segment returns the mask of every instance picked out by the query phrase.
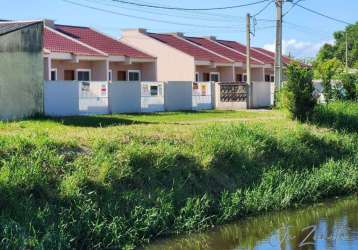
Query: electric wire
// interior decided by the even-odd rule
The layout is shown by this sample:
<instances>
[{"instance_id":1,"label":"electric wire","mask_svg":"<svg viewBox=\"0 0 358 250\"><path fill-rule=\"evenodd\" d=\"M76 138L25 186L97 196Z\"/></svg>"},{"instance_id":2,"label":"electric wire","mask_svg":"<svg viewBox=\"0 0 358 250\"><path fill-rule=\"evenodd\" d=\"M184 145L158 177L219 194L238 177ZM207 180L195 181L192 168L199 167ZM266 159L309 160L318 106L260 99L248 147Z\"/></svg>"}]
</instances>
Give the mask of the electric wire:
<instances>
[{"instance_id":1,"label":"electric wire","mask_svg":"<svg viewBox=\"0 0 358 250\"><path fill-rule=\"evenodd\" d=\"M238 8L250 6L258 4L269 1L272 1L270 0L262 0L254 2L244 4L228 6L219 7L205 8L189 8L162 6L149 4L132 2L131 1L117 0L111 0L115 2L119 2L125 4L138 6L143 7L153 8L171 10L179 10L188 11L186 10L193 11L199 11L218 10L222 10Z\"/></svg>"}]
</instances>

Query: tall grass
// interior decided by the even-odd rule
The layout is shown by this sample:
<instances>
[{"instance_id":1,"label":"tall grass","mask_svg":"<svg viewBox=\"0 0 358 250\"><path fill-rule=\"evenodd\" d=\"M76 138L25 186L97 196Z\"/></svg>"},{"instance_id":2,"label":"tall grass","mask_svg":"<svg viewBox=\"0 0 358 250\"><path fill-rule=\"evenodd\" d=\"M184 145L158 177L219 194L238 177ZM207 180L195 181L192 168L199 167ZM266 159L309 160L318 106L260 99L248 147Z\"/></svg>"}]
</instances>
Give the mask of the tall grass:
<instances>
[{"instance_id":1,"label":"tall grass","mask_svg":"<svg viewBox=\"0 0 358 250\"><path fill-rule=\"evenodd\" d=\"M94 140L86 151L80 145L56 141L45 134L35 134L31 137L18 136L1 136L0 144L0 249L100 249L111 248L130 249L146 243L152 239L172 234L201 230L251 214L294 206L331 196L358 192L358 135L354 133L332 132L316 133L301 125L289 130L285 129L276 131L268 130L260 125L227 124L210 126L197 133L191 141L183 141L178 138L144 138L139 135L129 134L126 141L118 139Z\"/></svg>"},{"instance_id":2,"label":"tall grass","mask_svg":"<svg viewBox=\"0 0 358 250\"><path fill-rule=\"evenodd\" d=\"M332 128L338 130L342 130L352 132L358 132L358 102L351 102L347 101L341 102L337 101L337 102L330 103L326 105L320 105L316 107L314 114L312 117L312 122L321 126Z\"/></svg>"}]
</instances>

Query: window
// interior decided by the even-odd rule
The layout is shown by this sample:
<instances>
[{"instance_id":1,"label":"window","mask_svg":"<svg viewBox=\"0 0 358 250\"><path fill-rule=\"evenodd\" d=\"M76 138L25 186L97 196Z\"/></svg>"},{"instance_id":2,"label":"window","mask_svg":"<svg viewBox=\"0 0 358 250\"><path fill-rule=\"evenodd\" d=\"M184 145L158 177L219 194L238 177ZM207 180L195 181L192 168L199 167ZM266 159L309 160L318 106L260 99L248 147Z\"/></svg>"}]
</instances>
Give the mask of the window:
<instances>
[{"instance_id":1,"label":"window","mask_svg":"<svg viewBox=\"0 0 358 250\"><path fill-rule=\"evenodd\" d=\"M56 69L51 69L51 73L50 80L52 81L56 81L57 79L57 69L55 68Z\"/></svg>"},{"instance_id":2,"label":"window","mask_svg":"<svg viewBox=\"0 0 358 250\"><path fill-rule=\"evenodd\" d=\"M243 75L241 74L237 74L236 77L236 81L239 82L243 82Z\"/></svg>"},{"instance_id":3,"label":"window","mask_svg":"<svg viewBox=\"0 0 358 250\"><path fill-rule=\"evenodd\" d=\"M270 82L275 82L274 77L274 75L270 75Z\"/></svg>"},{"instance_id":4,"label":"window","mask_svg":"<svg viewBox=\"0 0 358 250\"><path fill-rule=\"evenodd\" d=\"M210 74L208 73L203 73L203 81L206 82L210 81Z\"/></svg>"},{"instance_id":5,"label":"window","mask_svg":"<svg viewBox=\"0 0 358 250\"><path fill-rule=\"evenodd\" d=\"M150 95L153 96L158 96L159 92L158 90L158 86L153 85L151 86L150 87Z\"/></svg>"},{"instance_id":6,"label":"window","mask_svg":"<svg viewBox=\"0 0 358 250\"><path fill-rule=\"evenodd\" d=\"M210 75L210 81L217 82L221 81L220 80L220 74L217 72L211 72Z\"/></svg>"},{"instance_id":7,"label":"window","mask_svg":"<svg viewBox=\"0 0 358 250\"><path fill-rule=\"evenodd\" d=\"M111 82L112 82L112 70L109 70L108 73L108 81Z\"/></svg>"},{"instance_id":8,"label":"window","mask_svg":"<svg viewBox=\"0 0 358 250\"><path fill-rule=\"evenodd\" d=\"M127 79L126 74L127 76L126 71L118 71L117 74L117 80L120 81L126 81Z\"/></svg>"},{"instance_id":9,"label":"window","mask_svg":"<svg viewBox=\"0 0 358 250\"><path fill-rule=\"evenodd\" d=\"M271 76L266 74L265 77L265 82L270 82L271 78L269 77Z\"/></svg>"},{"instance_id":10,"label":"window","mask_svg":"<svg viewBox=\"0 0 358 250\"><path fill-rule=\"evenodd\" d=\"M196 72L195 75L195 81L198 82L200 81L199 74L199 72Z\"/></svg>"},{"instance_id":11,"label":"window","mask_svg":"<svg viewBox=\"0 0 358 250\"><path fill-rule=\"evenodd\" d=\"M71 81L75 80L75 74L74 70L64 70L64 80L67 81Z\"/></svg>"},{"instance_id":12,"label":"window","mask_svg":"<svg viewBox=\"0 0 358 250\"><path fill-rule=\"evenodd\" d=\"M75 72L77 72L77 80L80 81L91 81L91 70L89 69L79 69Z\"/></svg>"},{"instance_id":13,"label":"window","mask_svg":"<svg viewBox=\"0 0 358 250\"><path fill-rule=\"evenodd\" d=\"M243 82L247 82L247 74L245 72L243 75Z\"/></svg>"},{"instance_id":14,"label":"window","mask_svg":"<svg viewBox=\"0 0 358 250\"><path fill-rule=\"evenodd\" d=\"M131 81L139 81L141 80L140 77L141 79L140 75L140 71L138 70L128 70L128 80Z\"/></svg>"}]
</instances>

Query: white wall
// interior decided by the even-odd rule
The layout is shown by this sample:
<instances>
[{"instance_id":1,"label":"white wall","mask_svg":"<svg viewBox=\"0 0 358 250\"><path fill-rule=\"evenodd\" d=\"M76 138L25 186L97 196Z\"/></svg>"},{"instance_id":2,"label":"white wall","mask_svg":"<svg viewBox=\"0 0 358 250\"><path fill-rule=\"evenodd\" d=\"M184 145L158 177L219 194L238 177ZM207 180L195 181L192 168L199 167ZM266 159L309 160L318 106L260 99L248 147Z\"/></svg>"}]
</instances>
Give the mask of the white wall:
<instances>
[{"instance_id":1,"label":"white wall","mask_svg":"<svg viewBox=\"0 0 358 250\"><path fill-rule=\"evenodd\" d=\"M263 82L253 82L252 85L252 104L253 108L261 108L268 107L272 105L272 92L273 88L272 87L273 83Z\"/></svg>"}]
</instances>

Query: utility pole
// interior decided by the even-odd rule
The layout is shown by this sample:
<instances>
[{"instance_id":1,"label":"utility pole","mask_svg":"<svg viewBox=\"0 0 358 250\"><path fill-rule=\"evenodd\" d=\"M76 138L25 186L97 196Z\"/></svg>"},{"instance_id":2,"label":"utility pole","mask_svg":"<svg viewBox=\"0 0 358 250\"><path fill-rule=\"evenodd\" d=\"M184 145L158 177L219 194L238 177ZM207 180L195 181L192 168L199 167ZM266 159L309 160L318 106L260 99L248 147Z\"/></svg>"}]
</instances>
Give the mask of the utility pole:
<instances>
[{"instance_id":1,"label":"utility pole","mask_svg":"<svg viewBox=\"0 0 358 250\"><path fill-rule=\"evenodd\" d=\"M252 96L251 76L251 55L250 50L251 44L250 46L251 40L251 17L249 13L248 13L246 17L246 64L247 86L248 96L247 94L248 102L248 108L251 108Z\"/></svg>"},{"instance_id":2,"label":"utility pole","mask_svg":"<svg viewBox=\"0 0 358 250\"><path fill-rule=\"evenodd\" d=\"M346 37L346 48L345 55L346 59L345 57L346 61L346 66L345 64L346 68L346 73L348 73L348 31L347 29L345 33Z\"/></svg>"},{"instance_id":3,"label":"utility pole","mask_svg":"<svg viewBox=\"0 0 358 250\"><path fill-rule=\"evenodd\" d=\"M275 63L274 72L275 88L277 92L280 88L282 83L282 31L282 10L283 0L275 0L276 8L276 44Z\"/></svg>"}]
</instances>

